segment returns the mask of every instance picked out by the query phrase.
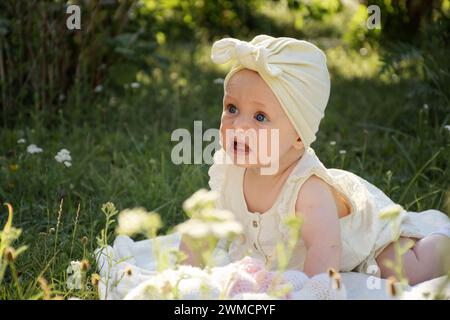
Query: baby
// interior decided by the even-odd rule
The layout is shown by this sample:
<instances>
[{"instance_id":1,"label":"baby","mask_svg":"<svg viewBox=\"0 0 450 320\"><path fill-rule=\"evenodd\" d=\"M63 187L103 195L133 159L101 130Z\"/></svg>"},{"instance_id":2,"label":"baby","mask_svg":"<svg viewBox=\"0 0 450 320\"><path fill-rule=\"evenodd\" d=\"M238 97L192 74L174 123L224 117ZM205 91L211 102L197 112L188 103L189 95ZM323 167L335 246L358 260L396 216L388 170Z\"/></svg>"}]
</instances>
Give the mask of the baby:
<instances>
[{"instance_id":1,"label":"baby","mask_svg":"<svg viewBox=\"0 0 450 320\"><path fill-rule=\"evenodd\" d=\"M385 207L395 205L383 192L365 180L348 171L325 168L309 145L314 141L329 98L330 83L325 54L310 42L284 37L276 38L260 34L249 42L226 38L214 43L212 50L212 60L216 63L236 62L224 80L223 108L220 127L222 148L215 153L215 162L209 170L211 189L219 193L218 207L231 211L244 226L244 234L232 241L220 240L218 247L227 250L231 259L236 261L247 255L261 258L270 269L277 269L276 243L289 241L289 229L282 221L291 214L300 217L302 222L299 238L287 267L300 270L311 276L325 272L330 268L342 271L354 271L375 274L384 278L395 274L392 268L385 266L385 260L395 260L394 241L398 238L402 246L409 243L411 247L403 256L403 272L412 285L444 274L449 270L450 220L444 213L436 210L428 210L420 213L401 210L397 218L400 230L391 229L390 221L380 218L379 214ZM190 257L185 263L196 264L195 256L182 241L180 246ZM270 174L262 170L274 165L278 169ZM270 161L262 161L262 155L270 155Z\"/></svg>"}]
</instances>

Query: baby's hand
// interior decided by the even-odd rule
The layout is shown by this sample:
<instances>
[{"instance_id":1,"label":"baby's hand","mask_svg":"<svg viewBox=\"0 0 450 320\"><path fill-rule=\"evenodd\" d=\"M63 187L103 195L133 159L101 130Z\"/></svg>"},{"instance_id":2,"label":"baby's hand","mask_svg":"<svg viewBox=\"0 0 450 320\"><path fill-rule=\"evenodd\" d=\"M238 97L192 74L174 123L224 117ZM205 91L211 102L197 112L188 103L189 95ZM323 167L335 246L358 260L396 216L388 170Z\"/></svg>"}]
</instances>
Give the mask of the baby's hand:
<instances>
[{"instance_id":1,"label":"baby's hand","mask_svg":"<svg viewBox=\"0 0 450 320\"><path fill-rule=\"evenodd\" d=\"M297 215L303 219L303 223L301 231L301 236L305 244L307 251L303 271L310 277L320 273L326 272L330 268L339 270L341 250L340 224L336 202L331 189L329 185L317 176L311 176L302 186L299 192L296 204Z\"/></svg>"}]
</instances>

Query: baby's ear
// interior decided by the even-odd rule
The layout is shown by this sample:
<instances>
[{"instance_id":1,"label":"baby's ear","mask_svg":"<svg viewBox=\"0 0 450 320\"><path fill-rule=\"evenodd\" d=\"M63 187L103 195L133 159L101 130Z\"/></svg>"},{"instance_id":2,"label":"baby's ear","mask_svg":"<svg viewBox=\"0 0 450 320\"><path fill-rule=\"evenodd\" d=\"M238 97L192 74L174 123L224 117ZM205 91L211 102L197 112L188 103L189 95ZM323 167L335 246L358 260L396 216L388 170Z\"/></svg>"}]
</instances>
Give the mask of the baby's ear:
<instances>
[{"instance_id":1,"label":"baby's ear","mask_svg":"<svg viewBox=\"0 0 450 320\"><path fill-rule=\"evenodd\" d=\"M304 147L303 143L300 137L297 137L297 140L293 143L293 147L298 150L302 150Z\"/></svg>"}]
</instances>

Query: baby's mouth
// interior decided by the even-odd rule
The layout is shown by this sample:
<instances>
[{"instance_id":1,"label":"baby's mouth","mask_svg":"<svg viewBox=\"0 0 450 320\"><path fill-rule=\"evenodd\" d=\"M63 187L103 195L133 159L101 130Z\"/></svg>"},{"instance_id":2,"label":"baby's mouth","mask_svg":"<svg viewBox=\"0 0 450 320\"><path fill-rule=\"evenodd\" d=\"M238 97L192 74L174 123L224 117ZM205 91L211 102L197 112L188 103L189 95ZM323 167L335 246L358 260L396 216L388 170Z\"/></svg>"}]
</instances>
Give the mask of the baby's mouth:
<instances>
[{"instance_id":1,"label":"baby's mouth","mask_svg":"<svg viewBox=\"0 0 450 320\"><path fill-rule=\"evenodd\" d=\"M250 151L250 150L249 146L245 143L239 142L235 139L233 143L233 149L235 152L242 153L249 153Z\"/></svg>"}]
</instances>

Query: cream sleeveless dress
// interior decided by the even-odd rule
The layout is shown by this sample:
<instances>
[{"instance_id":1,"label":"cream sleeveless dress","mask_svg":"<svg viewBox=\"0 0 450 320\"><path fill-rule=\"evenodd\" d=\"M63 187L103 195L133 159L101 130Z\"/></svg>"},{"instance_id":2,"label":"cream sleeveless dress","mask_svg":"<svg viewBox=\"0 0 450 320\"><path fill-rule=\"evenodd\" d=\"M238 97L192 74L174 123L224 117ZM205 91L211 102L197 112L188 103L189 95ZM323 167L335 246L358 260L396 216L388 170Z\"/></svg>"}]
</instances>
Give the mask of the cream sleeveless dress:
<instances>
[{"instance_id":1,"label":"cream sleeveless dress","mask_svg":"<svg viewBox=\"0 0 450 320\"><path fill-rule=\"evenodd\" d=\"M218 207L231 211L244 227L244 234L232 240L220 240L217 247L227 251L231 261L236 261L247 255L262 259L270 270L277 270L278 263L275 250L278 240L287 243L289 235L287 226L282 222L286 216L295 214L295 205L299 191L303 183L312 175L316 175L332 186L346 198L352 206L350 214L340 219L342 249L340 271L354 271L372 274L380 276L379 267L374 258L389 244L394 240L390 223L379 218L380 210L395 203L379 189L360 177L348 171L337 169L327 169L318 158L310 146L291 172L272 207L264 213L252 212L248 210L243 191L243 180L245 169L232 164L223 164L225 153L223 147L215 152L213 165L209 169L209 187L219 193ZM419 213L402 211L400 215L400 235L410 237L421 238L450 223L448 216L438 210L427 210ZM295 247L290 261L288 265L288 269L302 270L306 253L305 245L300 237Z\"/></svg>"}]
</instances>

